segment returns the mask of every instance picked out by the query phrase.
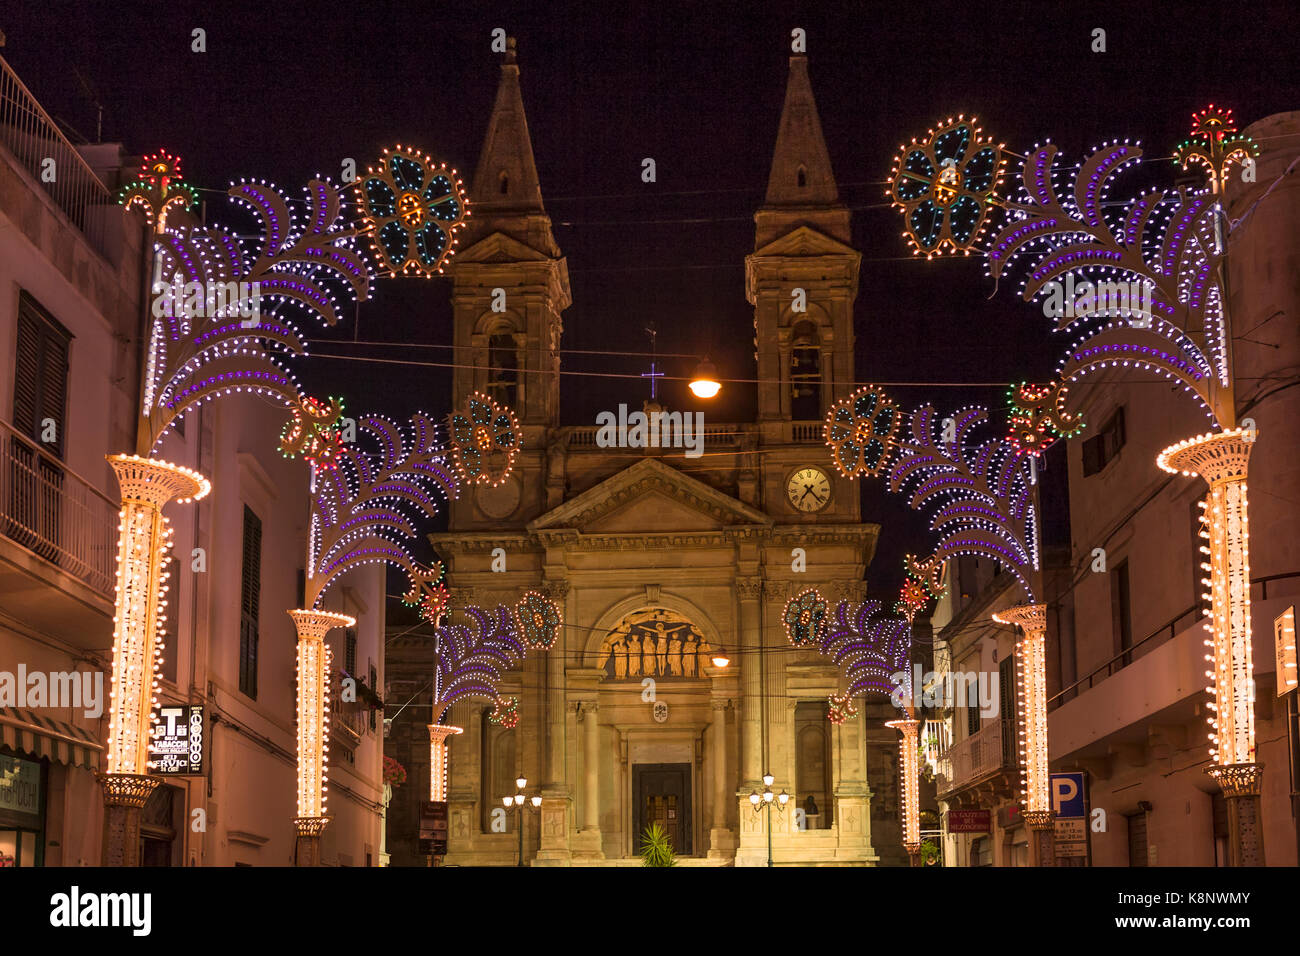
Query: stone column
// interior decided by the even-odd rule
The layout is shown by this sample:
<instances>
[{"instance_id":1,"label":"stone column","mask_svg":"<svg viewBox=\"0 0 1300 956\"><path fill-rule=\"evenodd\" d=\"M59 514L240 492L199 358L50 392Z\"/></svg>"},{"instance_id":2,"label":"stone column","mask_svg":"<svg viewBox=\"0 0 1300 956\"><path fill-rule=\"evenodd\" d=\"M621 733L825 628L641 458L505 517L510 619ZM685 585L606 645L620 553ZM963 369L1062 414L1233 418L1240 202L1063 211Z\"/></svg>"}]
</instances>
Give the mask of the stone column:
<instances>
[{"instance_id":1,"label":"stone column","mask_svg":"<svg viewBox=\"0 0 1300 956\"><path fill-rule=\"evenodd\" d=\"M597 717L597 705L594 701L583 705L582 719L584 724L584 782L585 786L584 801L584 829L598 831L600 815L599 810L599 727Z\"/></svg>"},{"instance_id":2,"label":"stone column","mask_svg":"<svg viewBox=\"0 0 1300 956\"><path fill-rule=\"evenodd\" d=\"M761 779L763 772L763 700L762 661L763 649L762 626L762 606L763 580L757 576L737 579L740 613L739 653L741 689L741 785L735 796L740 827L740 838L735 860L737 866L761 866L767 863L767 838L764 815L754 811L748 798L751 791L762 789Z\"/></svg>"},{"instance_id":3,"label":"stone column","mask_svg":"<svg viewBox=\"0 0 1300 956\"><path fill-rule=\"evenodd\" d=\"M581 722L583 747L583 826L573 839L574 858L591 859L604 859L602 834L600 827L600 806L599 797L601 773L600 748L600 728L598 720L598 703L594 700L580 701L578 717Z\"/></svg>"},{"instance_id":4,"label":"stone column","mask_svg":"<svg viewBox=\"0 0 1300 956\"><path fill-rule=\"evenodd\" d=\"M736 842L734 834L727 828L727 810L732 798L727 771L726 746L726 716L728 700L714 698L711 702L712 720L710 727L710 759L713 775L713 808L708 857L714 859L727 858L734 855Z\"/></svg>"},{"instance_id":5,"label":"stone column","mask_svg":"<svg viewBox=\"0 0 1300 956\"><path fill-rule=\"evenodd\" d=\"M740 607L739 661L742 687L741 710L741 773L742 789L751 790L760 782L762 771L762 687L760 665L761 639L760 603L763 583L759 577L739 579L737 583Z\"/></svg>"},{"instance_id":6,"label":"stone column","mask_svg":"<svg viewBox=\"0 0 1300 956\"><path fill-rule=\"evenodd\" d=\"M541 830L539 849L533 865L568 865L572 857L569 838L570 795L566 770L566 699L564 659L566 651L571 650L567 628L548 655L545 666L547 677L546 701L547 739L546 781L542 787ZM565 579L544 582L541 589L546 596L564 608L563 620L572 621L572 609L568 605L569 583Z\"/></svg>"},{"instance_id":7,"label":"stone column","mask_svg":"<svg viewBox=\"0 0 1300 956\"><path fill-rule=\"evenodd\" d=\"M855 716L841 724L832 726L832 741L839 772L834 794L835 808L833 823L837 834L835 855L837 860L862 865L873 865L878 859L871 844L870 833L870 800L872 795L868 784L866 760L866 745L861 716ZM860 713L866 709L863 698L855 698L852 702Z\"/></svg>"}]
</instances>

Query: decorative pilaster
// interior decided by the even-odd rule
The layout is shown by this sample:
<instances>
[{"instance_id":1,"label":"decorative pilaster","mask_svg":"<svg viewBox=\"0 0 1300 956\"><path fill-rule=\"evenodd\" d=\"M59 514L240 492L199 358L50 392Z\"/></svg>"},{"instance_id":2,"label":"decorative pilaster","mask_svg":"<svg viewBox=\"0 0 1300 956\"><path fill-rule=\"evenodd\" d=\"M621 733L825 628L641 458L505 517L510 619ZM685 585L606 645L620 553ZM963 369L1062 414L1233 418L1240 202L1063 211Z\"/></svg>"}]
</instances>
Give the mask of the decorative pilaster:
<instances>
[{"instance_id":1,"label":"decorative pilaster","mask_svg":"<svg viewBox=\"0 0 1300 956\"><path fill-rule=\"evenodd\" d=\"M1185 440L1161 452L1156 463L1165 471L1204 478L1210 487L1203 509L1201 534L1209 560L1200 566L1211 575L1208 579L1210 608L1205 626L1209 636L1205 643L1213 655L1209 691L1214 697L1210 753L1216 765L1207 772L1219 783L1228 805L1231 866L1264 866L1260 813L1261 766L1256 763L1247 483L1249 460L1256 436L1255 431L1238 428Z\"/></svg>"},{"instance_id":2,"label":"decorative pilaster","mask_svg":"<svg viewBox=\"0 0 1300 956\"><path fill-rule=\"evenodd\" d=\"M711 701L712 722L709 728L710 750L710 760L713 776L713 803L708 855L712 859L733 857L736 845L735 835L727 828L727 811L730 800L726 756L726 717L729 701L718 698Z\"/></svg>"},{"instance_id":3,"label":"decorative pilaster","mask_svg":"<svg viewBox=\"0 0 1300 956\"><path fill-rule=\"evenodd\" d=\"M739 602L740 632L738 636L741 683L741 753L742 811L748 811L747 793L757 787L762 773L762 686L760 669L762 648L761 615L762 579L757 577L739 578L736 585Z\"/></svg>"},{"instance_id":4,"label":"decorative pilaster","mask_svg":"<svg viewBox=\"0 0 1300 956\"><path fill-rule=\"evenodd\" d=\"M103 791L105 815L102 861L105 866L139 866L139 813L158 781L148 778L152 718L161 666L167 588L165 567L172 534L161 508L172 500L184 503L201 499L210 491L210 483L198 473L182 467L136 456L107 456L121 489L109 728L105 771L99 778Z\"/></svg>"},{"instance_id":5,"label":"decorative pilaster","mask_svg":"<svg viewBox=\"0 0 1300 956\"><path fill-rule=\"evenodd\" d=\"M546 781L542 788L541 829L539 848L533 865L568 865L572 857L569 836L570 793L566 769L566 682L563 651L568 647L568 635L562 631L557 640L559 653L548 654L545 665L547 674L546 710L547 754ZM554 579L543 582L540 589L547 598L565 608L565 619L573 619L566 601L571 587L566 579Z\"/></svg>"},{"instance_id":6,"label":"decorative pilaster","mask_svg":"<svg viewBox=\"0 0 1300 956\"><path fill-rule=\"evenodd\" d=\"M331 652L323 637L333 628L354 626L355 619L347 615L307 609L289 610L298 636L297 653L297 815L294 821L297 832L295 859L297 866L320 866L320 836L330 819L326 814L329 736L329 685L331 669Z\"/></svg>"}]
</instances>

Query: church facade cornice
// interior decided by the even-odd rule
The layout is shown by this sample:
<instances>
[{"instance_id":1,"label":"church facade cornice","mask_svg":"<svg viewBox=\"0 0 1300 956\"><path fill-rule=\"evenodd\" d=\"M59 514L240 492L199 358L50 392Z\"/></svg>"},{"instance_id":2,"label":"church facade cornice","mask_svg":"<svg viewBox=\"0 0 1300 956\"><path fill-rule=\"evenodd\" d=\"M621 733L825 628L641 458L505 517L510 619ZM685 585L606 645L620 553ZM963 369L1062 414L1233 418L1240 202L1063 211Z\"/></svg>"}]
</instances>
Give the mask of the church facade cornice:
<instances>
[{"instance_id":1,"label":"church facade cornice","mask_svg":"<svg viewBox=\"0 0 1300 956\"><path fill-rule=\"evenodd\" d=\"M652 458L645 458L539 517L529 525L529 532L540 532L558 526L581 529L648 493L660 493L724 525L753 525L764 528L772 526L772 520L768 515Z\"/></svg>"}]
</instances>

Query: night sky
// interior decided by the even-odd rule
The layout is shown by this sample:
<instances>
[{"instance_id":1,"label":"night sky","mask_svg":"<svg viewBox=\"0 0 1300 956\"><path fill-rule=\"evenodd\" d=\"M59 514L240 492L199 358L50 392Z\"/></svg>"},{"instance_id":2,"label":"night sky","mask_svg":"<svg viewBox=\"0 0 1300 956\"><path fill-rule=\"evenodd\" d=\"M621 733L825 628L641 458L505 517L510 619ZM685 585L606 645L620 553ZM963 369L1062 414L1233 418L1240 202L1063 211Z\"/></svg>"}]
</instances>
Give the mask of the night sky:
<instances>
[{"instance_id":1,"label":"night sky","mask_svg":"<svg viewBox=\"0 0 1300 956\"><path fill-rule=\"evenodd\" d=\"M563 369L639 375L649 364L645 326L656 323L670 407L699 408L684 387L697 355L708 351L730 385L705 411L712 422L753 419L752 309L744 298L743 257L753 249L753 212L762 202L784 93L791 27L806 29L811 76L842 201L853 209L854 246L864 254L856 313L858 378L866 382L931 384L894 390L906 408L925 398L944 411L972 401L990 402L1000 432L1005 387L951 388L951 384L1047 380L1064 343L1053 339L1048 320L1004 289L996 295L977 257L928 262L910 257L883 189L897 146L949 114L977 112L987 131L1019 152L1048 137L1072 158L1104 139L1137 139L1159 158L1185 137L1191 112L1211 102L1232 107L1241 123L1300 106L1294 16L1284 4L821 3L405 3L28 3L0 5L3 55L74 139L96 140L97 105L103 109L103 141L121 141L133 155L162 147L183 155L185 179L204 191L209 221L244 223L222 200L226 183L245 175L296 187L318 173L338 178L344 156L363 167L394 142L417 145L472 177L496 87L500 57L489 50L493 27L517 37L522 86L543 194L571 274L574 303L565 313ZM407 343L407 347L347 346L356 356L450 363L450 281L410 279L378 283L375 296L329 338ZM401 418L418 408L445 413L451 386L449 369L316 358L297 365L310 390L344 394L353 412L377 407ZM902 552L925 548L924 522L874 481L864 487L864 518L885 524L871 585L897 586ZM592 424L597 411L644 398L641 380L565 375L562 423ZM1050 454L1045 506L1063 517L1065 505L1051 479L1064 471L1061 448ZM1129 182L1174 181L1173 164L1151 163L1132 173ZM641 159L656 159L657 183L641 182ZM1089 50L1095 27L1106 29L1107 53ZM206 30L206 53L190 52L194 28Z\"/></svg>"}]
</instances>

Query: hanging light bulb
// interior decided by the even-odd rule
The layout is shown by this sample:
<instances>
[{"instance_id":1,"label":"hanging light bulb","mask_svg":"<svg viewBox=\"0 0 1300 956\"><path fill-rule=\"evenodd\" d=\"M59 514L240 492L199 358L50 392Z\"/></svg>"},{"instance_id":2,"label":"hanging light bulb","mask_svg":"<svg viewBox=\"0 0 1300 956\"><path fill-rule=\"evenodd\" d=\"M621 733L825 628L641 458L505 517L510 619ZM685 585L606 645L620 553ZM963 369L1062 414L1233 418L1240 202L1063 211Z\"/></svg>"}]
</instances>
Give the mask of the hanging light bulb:
<instances>
[{"instance_id":1,"label":"hanging light bulb","mask_svg":"<svg viewBox=\"0 0 1300 956\"><path fill-rule=\"evenodd\" d=\"M699 398L711 398L716 396L722 387L717 378L717 369L706 357L698 364L688 388Z\"/></svg>"},{"instance_id":2,"label":"hanging light bulb","mask_svg":"<svg viewBox=\"0 0 1300 956\"><path fill-rule=\"evenodd\" d=\"M727 667L730 663L730 658L723 646L719 646L714 652L712 658L712 662L716 667L723 668Z\"/></svg>"}]
</instances>

